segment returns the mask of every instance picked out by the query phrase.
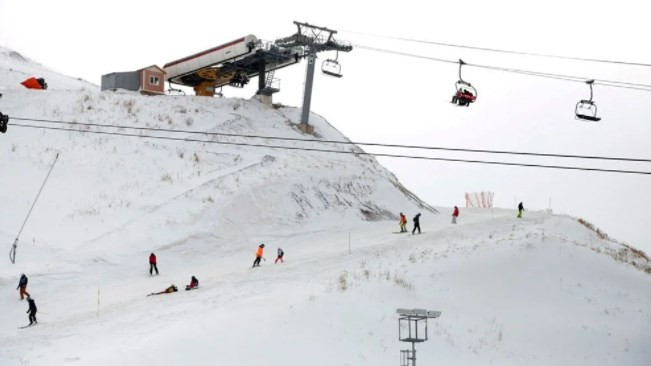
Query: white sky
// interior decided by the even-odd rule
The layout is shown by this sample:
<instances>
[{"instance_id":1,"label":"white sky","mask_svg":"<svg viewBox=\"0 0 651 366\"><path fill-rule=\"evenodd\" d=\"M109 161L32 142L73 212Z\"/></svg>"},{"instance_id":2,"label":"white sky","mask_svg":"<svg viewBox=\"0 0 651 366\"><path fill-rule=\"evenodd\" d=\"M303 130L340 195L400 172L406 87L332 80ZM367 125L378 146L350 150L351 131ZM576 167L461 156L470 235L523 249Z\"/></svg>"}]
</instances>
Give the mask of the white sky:
<instances>
[{"instance_id":1,"label":"white sky","mask_svg":"<svg viewBox=\"0 0 651 366\"><path fill-rule=\"evenodd\" d=\"M165 63L252 33L265 40L290 35L296 31L292 21L297 20L341 30L339 38L362 44L469 62L651 84L651 68L617 66L488 53L371 38L343 32L347 30L524 51L651 63L649 3L644 1L476 1L450 2L254 1L227 4L213 1L50 1L0 0L0 43L59 72L99 84L102 74ZM356 49L340 56L345 77L336 80L317 74L311 110L322 115L354 141L365 141L422 145L651 158L651 93L596 86L595 97L603 122L591 125L573 120L574 103L589 96L586 85L470 68L464 69L464 77L479 89L479 101L469 108L455 108L449 102L457 76L456 66ZM380 158L381 162L397 175L405 185L427 201L437 205L464 205L464 191L494 190L496 205L509 208L522 199L526 208L541 209L550 206L557 212L584 217L614 236L651 253L651 218L647 211L651 204L651 177ZM305 63L275 73L281 80L281 92L274 96L276 102L300 107ZM525 161L506 157L433 153L438 156L491 160ZM245 90L224 89L226 96L252 96L258 81L254 79ZM649 164L626 165L617 163L599 165L608 168L651 170ZM529 162L560 164L564 161L545 159L525 159ZM591 162L567 161L568 165L594 166Z\"/></svg>"}]
</instances>

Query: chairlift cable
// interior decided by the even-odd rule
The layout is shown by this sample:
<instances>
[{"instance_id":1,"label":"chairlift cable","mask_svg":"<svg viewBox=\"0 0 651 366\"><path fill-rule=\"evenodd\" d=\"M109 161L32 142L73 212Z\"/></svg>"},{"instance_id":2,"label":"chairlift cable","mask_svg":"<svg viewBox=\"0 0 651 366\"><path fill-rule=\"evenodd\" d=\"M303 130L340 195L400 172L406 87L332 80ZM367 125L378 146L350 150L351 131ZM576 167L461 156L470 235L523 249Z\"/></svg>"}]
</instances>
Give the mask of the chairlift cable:
<instances>
[{"instance_id":1,"label":"chairlift cable","mask_svg":"<svg viewBox=\"0 0 651 366\"><path fill-rule=\"evenodd\" d=\"M563 59L579 61L625 65L632 66L651 67L651 63L634 62L617 60L598 59L568 56L549 54L530 52L508 50L492 48L456 44L423 40L401 37L389 36L353 31L339 30L343 32L388 39L398 40L417 43L460 48L492 52L504 53L522 55L540 57Z\"/></svg>"},{"instance_id":2,"label":"chairlift cable","mask_svg":"<svg viewBox=\"0 0 651 366\"><path fill-rule=\"evenodd\" d=\"M32 204L17 235L10 251L10 257L11 261L15 264L15 260L17 244L20 236L34 207L37 202L44 187L59 157L59 153L57 153L53 162Z\"/></svg>"},{"instance_id":3,"label":"chairlift cable","mask_svg":"<svg viewBox=\"0 0 651 366\"><path fill-rule=\"evenodd\" d=\"M243 134L238 134L219 132L208 132L192 130L167 129L163 128L145 127L91 123L75 122L56 120L17 117L11 117L15 120L49 123L63 125L106 128L125 129L144 131L172 133L183 133L208 136L214 136L244 138L254 138L270 140L303 142L327 144L368 146L376 147L447 151L458 152L481 153L543 157L566 158L612 161L637 162L651 163L651 159L639 158L598 156L569 154L543 153L481 149L455 148L447 147L416 145L394 144L371 142L325 140L321 140L287 137Z\"/></svg>"},{"instance_id":4,"label":"chairlift cable","mask_svg":"<svg viewBox=\"0 0 651 366\"><path fill-rule=\"evenodd\" d=\"M204 143L221 145L240 146L263 148L306 151L330 153L364 155L378 157L384 157L401 158L436 161L459 162L494 165L513 166L567 170L628 174L651 175L651 171L626 170L616 169L593 168L573 166L550 165L521 163L498 161L474 160L450 158L380 153L373 153L362 151L351 151L322 149L299 147L232 142L204 140L165 136L155 136L103 131L81 130L56 127L51 127L21 124L15 124L12 126L38 129L53 130L70 132L85 133L130 137L146 138L175 141Z\"/></svg>"},{"instance_id":5,"label":"chairlift cable","mask_svg":"<svg viewBox=\"0 0 651 366\"><path fill-rule=\"evenodd\" d=\"M539 77L584 83L587 80L593 79L587 77L575 76L558 74L535 71L502 67L489 65L466 63L466 66L481 68L497 71L507 72ZM404 56L445 63L458 64L458 61L450 60L398 51L366 46L358 44L353 44L356 48L379 52ZM617 87L651 92L651 85L602 79L595 79L595 85L601 85L611 87Z\"/></svg>"}]
</instances>

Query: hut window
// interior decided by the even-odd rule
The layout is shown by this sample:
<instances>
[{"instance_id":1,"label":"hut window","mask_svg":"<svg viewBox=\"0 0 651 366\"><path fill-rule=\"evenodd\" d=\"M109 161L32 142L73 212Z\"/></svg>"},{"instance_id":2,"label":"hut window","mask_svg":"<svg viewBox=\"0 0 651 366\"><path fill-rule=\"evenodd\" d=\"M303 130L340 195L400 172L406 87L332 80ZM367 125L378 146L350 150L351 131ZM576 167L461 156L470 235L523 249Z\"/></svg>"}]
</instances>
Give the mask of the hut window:
<instances>
[{"instance_id":1,"label":"hut window","mask_svg":"<svg viewBox=\"0 0 651 366\"><path fill-rule=\"evenodd\" d=\"M150 76L149 81L150 84L155 85L159 85L159 78L156 76Z\"/></svg>"}]
</instances>

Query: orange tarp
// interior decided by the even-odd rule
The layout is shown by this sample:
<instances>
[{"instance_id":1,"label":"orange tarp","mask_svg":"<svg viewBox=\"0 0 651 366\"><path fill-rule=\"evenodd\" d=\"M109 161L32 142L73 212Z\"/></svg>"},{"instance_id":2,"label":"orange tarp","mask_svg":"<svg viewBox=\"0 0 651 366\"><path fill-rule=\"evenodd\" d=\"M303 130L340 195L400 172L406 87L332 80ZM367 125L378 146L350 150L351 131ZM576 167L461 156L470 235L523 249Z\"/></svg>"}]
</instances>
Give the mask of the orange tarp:
<instances>
[{"instance_id":1,"label":"orange tarp","mask_svg":"<svg viewBox=\"0 0 651 366\"><path fill-rule=\"evenodd\" d=\"M43 89L42 87L35 77L32 77L26 80L21 83L22 85L29 89Z\"/></svg>"}]
</instances>

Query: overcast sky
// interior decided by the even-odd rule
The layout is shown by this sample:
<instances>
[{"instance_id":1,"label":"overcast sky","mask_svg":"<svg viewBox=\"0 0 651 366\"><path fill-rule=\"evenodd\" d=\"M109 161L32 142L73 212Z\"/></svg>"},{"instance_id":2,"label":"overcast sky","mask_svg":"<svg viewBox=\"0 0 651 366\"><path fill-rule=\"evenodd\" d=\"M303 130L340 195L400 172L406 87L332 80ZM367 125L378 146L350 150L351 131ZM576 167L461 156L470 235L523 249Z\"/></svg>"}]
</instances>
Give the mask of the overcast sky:
<instances>
[{"instance_id":1,"label":"overcast sky","mask_svg":"<svg viewBox=\"0 0 651 366\"><path fill-rule=\"evenodd\" d=\"M295 33L294 19L340 30L339 38L360 45L373 46L430 56L492 65L651 84L651 68L610 65L499 54L403 42L364 36L346 31L363 32L452 43L533 52L651 63L651 23L647 20L651 6L646 1L471 1L455 2L251 1L227 4L213 1L20 1L0 0L0 43L59 72L99 84L103 73L134 70L153 64L162 64L249 34L270 40ZM457 66L357 49L340 56L344 78L334 79L318 74L315 80L312 111L321 114L352 140L405 144L592 155L603 155L651 158L651 93L647 92L597 86L594 97L603 120L595 125L573 120L575 102L588 97L589 89L583 84L470 68L464 69L464 77L479 89L478 102L469 108L457 108L449 103L457 76ZM496 206L512 207L521 199L530 210L551 207L556 212L580 216L592 221L611 235L651 253L651 194L651 177L383 158L379 161L395 173L406 186L432 204L464 207L464 192L494 191ZM305 62L275 73L281 80L281 92L274 96L276 102L300 107L305 69ZM436 152L432 156L590 166L651 171L651 164L595 163L575 160L525 159ZM226 96L249 97L255 93L256 80L243 90L224 89ZM321 54L319 62L331 55Z\"/></svg>"}]
</instances>

